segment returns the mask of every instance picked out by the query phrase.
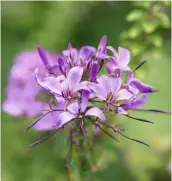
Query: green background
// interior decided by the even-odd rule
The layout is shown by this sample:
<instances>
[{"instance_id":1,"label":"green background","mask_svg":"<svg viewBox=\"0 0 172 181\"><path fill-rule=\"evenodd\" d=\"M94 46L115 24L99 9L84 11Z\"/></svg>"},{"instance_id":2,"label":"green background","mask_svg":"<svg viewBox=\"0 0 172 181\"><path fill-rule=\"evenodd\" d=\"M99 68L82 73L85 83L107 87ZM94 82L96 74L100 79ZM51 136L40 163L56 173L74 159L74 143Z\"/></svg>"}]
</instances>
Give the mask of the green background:
<instances>
[{"instance_id":1,"label":"green background","mask_svg":"<svg viewBox=\"0 0 172 181\"><path fill-rule=\"evenodd\" d=\"M106 34L108 37L108 45L112 45L116 48L125 44L121 40L120 36L123 31L127 31L131 24L126 21L126 15L136 7L130 2L1 2L2 14L1 38L2 42L1 72L2 82L2 103L5 98L5 89L7 85L9 71L13 64L13 59L19 52L34 49L39 45L48 50L53 50L59 52L67 47L68 42L71 42L74 47L79 47L83 45L90 45L97 46L102 35ZM142 123L126 118L122 116L112 117L114 124L122 124L126 130L126 134L130 136L147 142L150 146L150 149L139 144L120 137L120 144L116 143L105 135L101 133L101 142L98 143L93 157L99 161L99 168L95 174L94 180L100 181L170 181L169 165L170 163L170 115L147 113L137 113L133 112L132 115L147 119L153 120L155 124L150 124ZM26 133L22 132L29 124L30 120L24 120L13 117L3 112L2 113L2 181L60 181L67 180L64 164L64 157L66 153L66 145L64 145L65 134L62 132L57 133L53 139L30 150L26 149L28 145L46 134L32 130ZM151 94L144 108L153 108L170 110L171 91L170 70L171 65L170 54L170 30L159 29L158 31L162 36L163 40L163 44L157 51L151 50L143 51L141 57L149 61L137 72L136 76L161 91L160 92ZM134 68L137 63L143 60L136 60L135 57L131 57L131 67ZM146 42L143 41L141 45L146 46Z\"/></svg>"}]
</instances>

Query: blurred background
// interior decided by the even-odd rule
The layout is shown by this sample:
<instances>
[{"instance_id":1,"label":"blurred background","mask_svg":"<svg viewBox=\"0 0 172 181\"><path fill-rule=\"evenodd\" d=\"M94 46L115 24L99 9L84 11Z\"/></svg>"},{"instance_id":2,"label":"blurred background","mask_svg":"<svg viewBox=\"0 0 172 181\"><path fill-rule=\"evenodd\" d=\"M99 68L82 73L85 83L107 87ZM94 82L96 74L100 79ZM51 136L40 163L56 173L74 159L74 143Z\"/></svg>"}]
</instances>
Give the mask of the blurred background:
<instances>
[{"instance_id":1,"label":"blurred background","mask_svg":"<svg viewBox=\"0 0 172 181\"><path fill-rule=\"evenodd\" d=\"M2 54L1 61L2 83L2 103L5 99L6 94L5 92L8 80L8 74L13 64L13 60L18 52L35 49L39 45L50 51L54 51L59 52L67 47L68 42L72 43L73 47L79 47L83 45L88 45L97 46L100 39L105 33L108 37L108 45L112 45L116 48L119 46L127 48L131 51L131 69L144 60L148 60L146 64L135 73L137 77L161 91L160 92L151 94L144 108L153 108L170 110L171 90L170 69L171 65L170 52L171 48L170 43L171 36L170 17L171 2L167 1L119 2L117 1L111 2L30 2L1 2L2 24L1 25ZM104 134L96 145L92 159L98 165L92 180L99 181L170 181L170 165L171 161L170 154L170 116L165 114L141 113L137 113L133 112L132 115L147 119L153 120L155 124L148 124L139 122L121 117L111 117L116 124L122 124L126 130L126 134L134 138L142 140L149 144L150 148L128 140L121 138L119 145ZM60 132L49 141L35 147L28 151L27 146L32 142L45 134L32 130L26 133L22 132L29 124L31 120L25 120L10 116L6 113L2 112L2 180L5 181L60 181L67 180L64 164L64 158L66 151L66 147L64 144L64 134ZM79 175L77 168L74 174ZM84 180L82 176L78 176L80 180Z\"/></svg>"}]
</instances>

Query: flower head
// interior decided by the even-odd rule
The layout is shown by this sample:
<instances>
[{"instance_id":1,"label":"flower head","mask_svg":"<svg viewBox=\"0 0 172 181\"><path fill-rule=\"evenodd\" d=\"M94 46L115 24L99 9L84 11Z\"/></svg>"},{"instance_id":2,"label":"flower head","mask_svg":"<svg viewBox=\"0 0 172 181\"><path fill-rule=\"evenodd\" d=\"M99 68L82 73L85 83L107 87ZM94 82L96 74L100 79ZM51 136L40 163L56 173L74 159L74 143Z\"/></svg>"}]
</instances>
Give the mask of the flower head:
<instances>
[{"instance_id":1,"label":"flower head","mask_svg":"<svg viewBox=\"0 0 172 181\"><path fill-rule=\"evenodd\" d=\"M49 137L36 142L32 145L38 144L48 139L55 134L58 130L70 125L70 134L74 130L86 136L88 135L87 126L90 122L96 128L96 132L102 131L118 142L117 138L102 127L105 127L112 130L115 134L119 134L133 141L148 145L138 140L129 137L123 134L123 129L118 126L109 126L107 114L110 112L116 115L120 115L140 121L152 123L151 121L133 117L130 115L129 111L136 110L158 112L166 112L159 110L152 109L146 110L140 109L146 102L150 93L155 92L155 89L151 86L142 82L135 77L134 73L145 61L143 62L133 71L129 68L130 54L129 50L121 47L119 47L117 52L113 47L107 45L107 37L105 34L101 39L97 48L88 45L78 48L73 48L69 42L67 50L62 51L62 55L58 56L54 53L49 53L42 48L38 47L38 52L25 52L18 57L11 71L7 93L7 100L4 102L3 109L10 114L18 116L26 115L29 116L34 116L41 114L42 116L32 123L25 131L26 131L33 127L35 129L40 131L55 130L55 132ZM37 100L41 92L43 92L43 97L49 97L48 101ZM102 69L105 65L107 69L107 74L103 75L99 75L99 73ZM125 73L128 73L127 80L124 79ZM107 54L111 50L112 55ZM43 115L43 110L46 111Z\"/></svg>"}]
</instances>

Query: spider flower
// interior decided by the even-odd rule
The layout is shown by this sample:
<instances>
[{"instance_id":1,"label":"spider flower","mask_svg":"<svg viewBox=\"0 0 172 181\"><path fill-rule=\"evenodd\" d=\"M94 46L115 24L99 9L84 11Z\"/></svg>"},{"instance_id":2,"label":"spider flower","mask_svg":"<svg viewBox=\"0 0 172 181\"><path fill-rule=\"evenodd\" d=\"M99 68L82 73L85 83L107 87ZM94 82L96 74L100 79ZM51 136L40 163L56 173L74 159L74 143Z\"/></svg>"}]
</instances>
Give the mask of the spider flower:
<instances>
[{"instance_id":1,"label":"spider flower","mask_svg":"<svg viewBox=\"0 0 172 181\"><path fill-rule=\"evenodd\" d=\"M62 75L58 77L47 77L41 80L41 79L39 76L39 70L37 69L35 70L35 74L34 72L37 81L40 86L49 91L57 97L64 98L64 99L69 101L76 98L78 95L78 91L81 90L89 90L89 88L87 86L87 81L81 81L83 73L83 68L78 66L77 67L73 67L68 73L68 74L66 78Z\"/></svg>"},{"instance_id":2,"label":"spider flower","mask_svg":"<svg viewBox=\"0 0 172 181\"><path fill-rule=\"evenodd\" d=\"M110 74L114 72L115 72L115 75L120 76L121 76L123 72L127 71L129 73L129 77L131 78L133 77L133 73L129 67L128 65L130 60L130 54L129 50L121 47L118 48L118 54L113 47L108 47L108 49L112 51L113 55L113 56L110 57L110 61L106 64L108 74Z\"/></svg>"},{"instance_id":3,"label":"spider flower","mask_svg":"<svg viewBox=\"0 0 172 181\"><path fill-rule=\"evenodd\" d=\"M84 118L89 116L93 116L100 119L100 120L105 121L106 119L101 109L100 109L96 107L88 108L87 110L88 102L88 97L89 93L88 91L84 91L83 90L82 99L81 103L78 101L75 102L70 104L67 108L67 111L64 112L59 115L58 120L56 126L57 129L61 128L64 125L73 120L78 120L80 122L80 126L83 131L84 129Z\"/></svg>"},{"instance_id":4,"label":"spider flower","mask_svg":"<svg viewBox=\"0 0 172 181\"><path fill-rule=\"evenodd\" d=\"M7 99L3 106L4 110L10 114L20 116L25 115L32 117L41 114L43 115L32 123L25 131L26 131L33 127L35 129L40 131L55 130L55 132L49 137L36 142L32 145L38 144L52 137L58 130L63 128L68 125L74 130L80 132L80 130L85 137L88 133L86 129L90 119L92 124L97 131L102 131L112 138L118 141L115 137L102 127L104 126L129 139L143 144L148 145L140 141L131 138L123 134L123 129L118 127L110 126L106 115L110 112L116 115L121 115L144 122L153 123L150 121L130 116L129 111L135 110L140 111L149 111L163 113L168 113L164 111L152 109L145 110L140 108L146 104L146 102L150 93L155 92L154 88L136 78L134 72L143 65L146 61L143 62L132 71L129 66L130 58L130 54L129 50L121 47L119 47L117 52L113 47L107 45L107 37L105 34L101 39L97 47L97 48L86 45L77 49L78 48L73 48L71 43L68 44L68 48L61 53L61 56L58 56L54 53L49 53L41 47L38 47L37 52L25 52L18 57L12 69L9 80L9 85L7 91ZM42 90L44 92L43 96L51 96L49 101L40 101L37 98ZM103 75L99 75L99 73L102 69L106 65L107 73ZM127 72L127 80L123 79ZM42 113L46 108L47 112L43 114ZM112 55L108 55L110 50ZM57 102L50 101L52 100L56 100Z\"/></svg>"},{"instance_id":5,"label":"spider flower","mask_svg":"<svg viewBox=\"0 0 172 181\"><path fill-rule=\"evenodd\" d=\"M122 79L119 77L113 75L109 76L101 75L97 80L98 83L90 83L89 85L90 89L94 91L97 97L98 97L104 101L108 104L113 105L117 103L119 101L127 100L131 98L134 95L126 89L124 88L122 88Z\"/></svg>"}]
</instances>

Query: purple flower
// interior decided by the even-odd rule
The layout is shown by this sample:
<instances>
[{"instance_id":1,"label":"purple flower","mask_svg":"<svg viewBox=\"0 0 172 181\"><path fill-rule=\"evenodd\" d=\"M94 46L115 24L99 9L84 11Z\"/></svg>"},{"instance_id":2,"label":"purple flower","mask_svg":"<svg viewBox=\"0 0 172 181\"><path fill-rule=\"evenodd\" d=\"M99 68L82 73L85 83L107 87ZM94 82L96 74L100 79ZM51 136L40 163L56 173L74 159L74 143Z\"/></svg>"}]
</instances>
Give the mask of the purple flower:
<instances>
[{"instance_id":1,"label":"purple flower","mask_svg":"<svg viewBox=\"0 0 172 181\"><path fill-rule=\"evenodd\" d=\"M131 99L129 98L133 97L133 94L126 89L124 88L122 88L122 81L120 77L114 76L113 75L109 76L101 75L97 80L98 84L92 83L89 84L89 88L94 92L95 92L97 97L98 97L104 101L108 104L114 105L115 104L119 101Z\"/></svg>"},{"instance_id":2,"label":"purple flower","mask_svg":"<svg viewBox=\"0 0 172 181\"><path fill-rule=\"evenodd\" d=\"M34 74L39 85L45 89L49 91L57 97L62 97L66 100L70 100L76 98L78 95L78 91L83 89L85 90L89 90L89 88L87 86L87 81L81 81L83 73L83 68L78 66L77 67L73 67L68 73L66 78L62 75L58 77L47 77L42 80L41 79L39 76L38 71L40 70L36 69Z\"/></svg>"},{"instance_id":3,"label":"purple flower","mask_svg":"<svg viewBox=\"0 0 172 181\"><path fill-rule=\"evenodd\" d=\"M83 91L82 97L82 101L80 104L79 101L72 103L67 107L67 111L64 112L59 115L58 120L56 126L57 129L61 128L64 125L73 120L77 120L80 121L81 125L81 129L84 129L84 118L88 116L93 116L98 118L102 120L103 121L107 120L106 119L103 113L100 109L95 107L86 109L88 105L88 100L89 92L87 91Z\"/></svg>"},{"instance_id":4,"label":"purple flower","mask_svg":"<svg viewBox=\"0 0 172 181\"><path fill-rule=\"evenodd\" d=\"M143 95L137 97L133 97L128 100L119 106L116 111L118 114L122 114L126 115L129 113L125 110L133 109L137 109L145 105L145 104L147 100L147 94L143 94Z\"/></svg>"},{"instance_id":5,"label":"purple flower","mask_svg":"<svg viewBox=\"0 0 172 181\"><path fill-rule=\"evenodd\" d=\"M129 50L121 47L118 48L118 54L112 47L108 47L108 49L112 51L113 55L113 56L110 57L110 61L107 64L107 70L108 74L110 74L114 71L117 76L121 76L122 72L127 71L129 71L130 76L132 76L132 72L128 66L130 59L130 54Z\"/></svg>"},{"instance_id":6,"label":"purple flower","mask_svg":"<svg viewBox=\"0 0 172 181\"><path fill-rule=\"evenodd\" d=\"M11 115L15 116L32 117L40 113L40 110L45 109L43 108L47 105L46 104L35 99L35 92L37 92L32 90L34 90L33 87L34 84L30 85L27 84L24 89L16 85L10 86L8 89L7 96L8 96L6 100L4 102L2 106L3 111L4 111ZM35 86L37 86L36 84ZM36 88L35 90L37 90Z\"/></svg>"},{"instance_id":7,"label":"purple flower","mask_svg":"<svg viewBox=\"0 0 172 181\"><path fill-rule=\"evenodd\" d=\"M85 136L89 135L86 129L89 122L94 126L97 132L102 131L112 138L118 141L115 137L104 128L104 126L112 131L116 134L117 133L131 140L147 145L143 142L131 138L123 134L123 129L109 125L104 114L111 112L115 114L119 114L140 121L152 123L151 121L132 117L128 112L128 110L157 112L167 113L164 111L153 109L140 109L147 101L148 94L155 91L152 86L146 84L135 78L134 72L147 61L144 61L136 67L133 71L129 68L130 54L129 50L119 47L117 53L113 47L107 45L107 38L105 34L101 39L97 48L90 46L84 46L77 49L72 47L72 46L69 42L67 50L62 51L62 55L60 57L55 53L50 53L39 47L37 52L26 52L19 55L16 59L11 71L9 78L9 84L7 90L7 98L3 105L3 110L15 116L24 116L33 117L41 114L41 117L32 123L25 131L26 131L33 127L35 129L41 131L55 130L53 134L49 137L38 141L31 145L36 145L52 137L59 129L64 128L65 125L70 123L70 135L71 143L73 143L72 137L73 133L78 134L82 133ZM107 74L99 76L99 73L105 64L106 61ZM43 98L47 98L50 100L44 101L39 99L43 93ZM128 73L127 81L124 81L123 76ZM113 55L108 55L108 51L111 51ZM46 108L46 111L43 115L43 112Z\"/></svg>"},{"instance_id":8,"label":"purple flower","mask_svg":"<svg viewBox=\"0 0 172 181\"><path fill-rule=\"evenodd\" d=\"M17 116L21 116L32 117L40 113L40 109L41 111L46 105L46 104L42 102L37 100L37 97L41 89L36 83L32 73L36 67L39 67L41 76L46 74L45 71L44 65L43 65L37 52L35 51L31 51L33 52L24 52L20 54L15 58L13 67L12 68L9 77L9 83L7 89L7 98L4 102L2 107L4 111L12 115Z\"/></svg>"}]
</instances>

